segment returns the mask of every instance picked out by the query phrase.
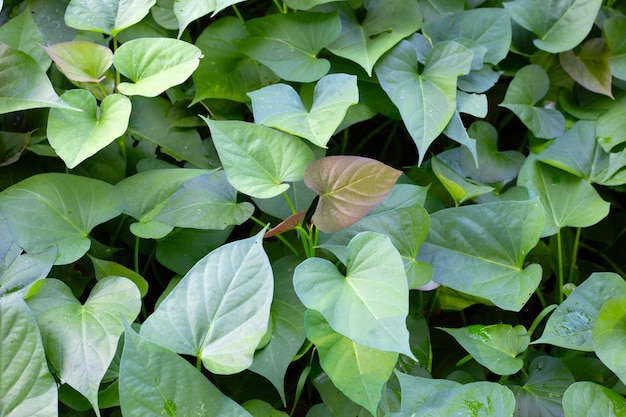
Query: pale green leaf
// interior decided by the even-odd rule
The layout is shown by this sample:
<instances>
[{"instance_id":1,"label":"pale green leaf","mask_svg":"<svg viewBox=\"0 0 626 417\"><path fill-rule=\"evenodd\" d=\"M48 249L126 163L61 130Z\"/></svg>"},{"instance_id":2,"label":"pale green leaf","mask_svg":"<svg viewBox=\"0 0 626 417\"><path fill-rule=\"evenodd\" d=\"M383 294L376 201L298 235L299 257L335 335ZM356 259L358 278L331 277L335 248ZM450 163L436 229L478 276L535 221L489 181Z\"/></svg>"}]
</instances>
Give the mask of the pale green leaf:
<instances>
[{"instance_id":1,"label":"pale green leaf","mask_svg":"<svg viewBox=\"0 0 626 417\"><path fill-rule=\"evenodd\" d=\"M474 198L480 195L488 193L494 190L494 187L486 186L474 182L462 176L447 164L435 156L430 160L431 166L435 175L450 194L457 205Z\"/></svg>"},{"instance_id":2,"label":"pale green leaf","mask_svg":"<svg viewBox=\"0 0 626 417\"><path fill-rule=\"evenodd\" d=\"M591 417L595 416L618 417L622 417L626 416L626 400L623 396L612 390L604 386L588 381L582 381L574 383L568 387L563 396L563 408L565 413L565 417Z\"/></svg>"},{"instance_id":3,"label":"pale green leaf","mask_svg":"<svg viewBox=\"0 0 626 417\"><path fill-rule=\"evenodd\" d=\"M116 262L99 259L88 254L88 256L94 267L94 272L97 280L101 280L109 276L117 276L126 278L133 282L136 285L140 292L141 297L144 297L147 293L149 285L147 281L140 275L134 271Z\"/></svg>"},{"instance_id":4,"label":"pale green leaf","mask_svg":"<svg viewBox=\"0 0 626 417\"><path fill-rule=\"evenodd\" d=\"M622 382L626 381L626 353L623 348L626 338L626 295L620 294L606 301L603 305L598 314L592 333L592 342L594 350L599 359L619 377Z\"/></svg>"},{"instance_id":5,"label":"pale green leaf","mask_svg":"<svg viewBox=\"0 0 626 417\"><path fill-rule=\"evenodd\" d=\"M401 411L408 413L418 409L431 397L442 391L460 387L463 386L458 382L447 379L437 379L427 378L404 374L395 369L395 374L400 384L401 390Z\"/></svg>"},{"instance_id":6,"label":"pale green leaf","mask_svg":"<svg viewBox=\"0 0 626 417\"><path fill-rule=\"evenodd\" d=\"M33 13L28 6L24 11L17 16L0 25L0 42L10 47L23 52L31 57L36 61L43 71L47 71L50 66L51 61L42 48L41 45L46 43L39 29L33 19Z\"/></svg>"},{"instance_id":7,"label":"pale green leaf","mask_svg":"<svg viewBox=\"0 0 626 417\"><path fill-rule=\"evenodd\" d=\"M55 63L58 69L70 80L80 82L101 82L106 77L104 75L113 63L113 53L109 48L92 42L84 41L71 41L44 47L45 51Z\"/></svg>"},{"instance_id":8,"label":"pale green leaf","mask_svg":"<svg viewBox=\"0 0 626 417\"><path fill-rule=\"evenodd\" d=\"M179 39L186 27L192 22L210 13L214 16L222 10L244 0L176 0L173 10L179 25Z\"/></svg>"},{"instance_id":9,"label":"pale green leaf","mask_svg":"<svg viewBox=\"0 0 626 417\"><path fill-rule=\"evenodd\" d=\"M308 10L318 5L338 1L336 0L284 0L284 4L290 8L300 10ZM339 0L342 1L346 0Z\"/></svg>"},{"instance_id":10,"label":"pale green leaf","mask_svg":"<svg viewBox=\"0 0 626 417\"><path fill-rule=\"evenodd\" d=\"M116 35L123 30L139 22L148 14L151 7L155 4L156 0L121 0L117 1L87 0L71 0L65 12L65 23L69 26L76 29L97 32L101 32L110 35Z\"/></svg>"},{"instance_id":11,"label":"pale green leaf","mask_svg":"<svg viewBox=\"0 0 626 417\"><path fill-rule=\"evenodd\" d=\"M563 52L559 55L560 63L563 68L573 79L584 87L593 92L613 97L611 89L612 81L611 69L609 67L609 50L604 39L600 38L594 38L585 42L577 54L572 50Z\"/></svg>"},{"instance_id":12,"label":"pale green leaf","mask_svg":"<svg viewBox=\"0 0 626 417\"><path fill-rule=\"evenodd\" d=\"M453 14L464 10L465 4L465 0L416 0L422 10L426 21L437 20Z\"/></svg>"},{"instance_id":13,"label":"pale green leaf","mask_svg":"<svg viewBox=\"0 0 626 417\"><path fill-rule=\"evenodd\" d=\"M625 142L626 142L626 97L622 97L614 102L612 106L598 117L596 128L596 135L601 146L606 152L610 152L617 146Z\"/></svg>"},{"instance_id":14,"label":"pale green leaf","mask_svg":"<svg viewBox=\"0 0 626 417\"><path fill-rule=\"evenodd\" d=\"M253 417L290 417L285 412L277 410L268 403L264 401L256 399L252 399L245 402L241 405L245 410L252 414Z\"/></svg>"},{"instance_id":15,"label":"pale green leaf","mask_svg":"<svg viewBox=\"0 0 626 417\"><path fill-rule=\"evenodd\" d=\"M16 244L8 239L10 232L3 221L0 225L0 236L3 236L3 240L9 244L7 248L0 248L0 297L8 293L18 292L22 294L27 291L28 287L38 280L47 277L57 257L57 250L53 247L42 253L30 254L22 253L22 249Z\"/></svg>"},{"instance_id":16,"label":"pale green leaf","mask_svg":"<svg viewBox=\"0 0 626 417\"><path fill-rule=\"evenodd\" d=\"M626 17L622 16L615 16L605 21L603 27L604 29L605 39L610 51L609 64L611 72L613 76L622 80L626 80Z\"/></svg>"}]
</instances>

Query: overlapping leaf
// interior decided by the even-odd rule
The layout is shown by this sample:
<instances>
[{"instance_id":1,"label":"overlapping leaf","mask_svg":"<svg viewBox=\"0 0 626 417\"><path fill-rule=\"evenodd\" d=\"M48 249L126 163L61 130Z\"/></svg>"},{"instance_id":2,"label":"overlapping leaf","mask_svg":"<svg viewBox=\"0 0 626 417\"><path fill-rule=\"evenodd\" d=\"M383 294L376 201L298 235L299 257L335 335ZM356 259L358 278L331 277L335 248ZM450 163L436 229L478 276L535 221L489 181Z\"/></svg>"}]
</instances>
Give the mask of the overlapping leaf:
<instances>
[{"instance_id":1,"label":"overlapping leaf","mask_svg":"<svg viewBox=\"0 0 626 417\"><path fill-rule=\"evenodd\" d=\"M626 142L626 97L622 97L614 102L612 106L598 117L596 128L596 135L600 144L606 152L610 152L617 146L625 142Z\"/></svg>"},{"instance_id":2,"label":"overlapping leaf","mask_svg":"<svg viewBox=\"0 0 626 417\"><path fill-rule=\"evenodd\" d=\"M476 183L462 176L450 166L435 156L430 160L433 171L446 190L448 191L457 205L476 197L490 192L494 190L494 188Z\"/></svg>"},{"instance_id":3,"label":"overlapping leaf","mask_svg":"<svg viewBox=\"0 0 626 417\"><path fill-rule=\"evenodd\" d=\"M116 1L84 0L71 0L65 12L65 23L69 26L76 29L97 32L101 32L110 35L116 35L123 30L139 22L148 14L151 7L155 4L156 0L138 0Z\"/></svg>"},{"instance_id":4,"label":"overlapping leaf","mask_svg":"<svg viewBox=\"0 0 626 417\"><path fill-rule=\"evenodd\" d=\"M187 26L192 22L210 13L214 16L222 10L244 0L176 0L176 5L173 7L174 13L179 24L179 39Z\"/></svg>"},{"instance_id":5,"label":"overlapping leaf","mask_svg":"<svg viewBox=\"0 0 626 417\"><path fill-rule=\"evenodd\" d=\"M604 29L605 39L610 51L609 64L610 69L613 76L622 80L626 79L626 17L620 16L615 16L606 20L603 27Z\"/></svg>"},{"instance_id":6,"label":"overlapping leaf","mask_svg":"<svg viewBox=\"0 0 626 417\"><path fill-rule=\"evenodd\" d=\"M0 25L0 43L23 52L33 58L39 65L43 71L47 71L50 66L51 61L42 48L39 46L46 43L39 29L33 19L33 14L28 6L25 10L18 15Z\"/></svg>"},{"instance_id":7,"label":"overlapping leaf","mask_svg":"<svg viewBox=\"0 0 626 417\"><path fill-rule=\"evenodd\" d=\"M140 275L134 271L118 263L96 258L90 255L88 255L94 267L94 272L97 280L101 280L109 276L117 276L127 278L135 284L140 292L141 297L144 297L147 293L149 285L147 281Z\"/></svg>"},{"instance_id":8,"label":"overlapping leaf","mask_svg":"<svg viewBox=\"0 0 626 417\"><path fill-rule=\"evenodd\" d=\"M563 68L573 79L584 87L591 91L613 97L611 89L611 71L609 67L609 50L603 38L594 38L585 42L578 53L574 53L573 49L560 53L560 62Z\"/></svg>"},{"instance_id":9,"label":"overlapping leaf","mask_svg":"<svg viewBox=\"0 0 626 417\"><path fill-rule=\"evenodd\" d=\"M602 306L598 314L592 333L592 342L593 348L599 359L619 377L622 382L626 380L626 353L622 348L623 344L626 339L626 295L620 294L606 301Z\"/></svg>"},{"instance_id":10,"label":"overlapping leaf","mask_svg":"<svg viewBox=\"0 0 626 417\"><path fill-rule=\"evenodd\" d=\"M568 387L563 396L563 406L565 417L586 417L601 412L605 415L609 416L622 417L626 408L626 400L623 396L612 390L602 385L587 381L580 381L574 383Z\"/></svg>"},{"instance_id":11,"label":"overlapping leaf","mask_svg":"<svg viewBox=\"0 0 626 417\"><path fill-rule=\"evenodd\" d=\"M70 80L80 82L101 82L105 77L105 73L109 69L113 62L113 54L109 48L92 42L84 41L71 41L44 47L45 51L55 63L58 69Z\"/></svg>"},{"instance_id":12,"label":"overlapping leaf","mask_svg":"<svg viewBox=\"0 0 626 417\"><path fill-rule=\"evenodd\" d=\"M25 292L29 286L38 280L47 277L57 257L57 250L53 246L44 252L35 254L26 254L22 253L22 249L8 238L10 232L7 227L4 227L4 221L0 225L0 236L10 245L5 251L0 248L0 297L8 293L18 292L21 294Z\"/></svg>"}]
</instances>

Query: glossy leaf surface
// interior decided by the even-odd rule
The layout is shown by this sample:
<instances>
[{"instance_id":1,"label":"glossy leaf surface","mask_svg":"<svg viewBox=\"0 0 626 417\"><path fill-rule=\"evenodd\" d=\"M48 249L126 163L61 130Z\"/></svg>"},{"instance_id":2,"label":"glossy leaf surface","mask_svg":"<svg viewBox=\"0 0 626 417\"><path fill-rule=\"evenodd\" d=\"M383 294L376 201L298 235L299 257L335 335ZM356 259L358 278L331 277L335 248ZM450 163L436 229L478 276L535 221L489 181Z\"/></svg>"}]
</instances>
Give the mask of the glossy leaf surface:
<instances>
[{"instance_id":1,"label":"glossy leaf surface","mask_svg":"<svg viewBox=\"0 0 626 417\"><path fill-rule=\"evenodd\" d=\"M572 384L565 392L563 398L563 406L565 417L588 417L600 412L602 416L618 417L622 417L626 415L626 401L624 397L604 386L588 381L580 381Z\"/></svg>"},{"instance_id":2,"label":"glossy leaf surface","mask_svg":"<svg viewBox=\"0 0 626 417\"><path fill-rule=\"evenodd\" d=\"M177 0L175 7L173 7L174 13L179 24L179 38L180 38L184 30L191 22L210 13L214 16L219 12L224 9L243 0Z\"/></svg>"},{"instance_id":3,"label":"glossy leaf surface","mask_svg":"<svg viewBox=\"0 0 626 417\"><path fill-rule=\"evenodd\" d=\"M606 301L599 312L592 333L592 344L595 352L602 362L614 372L622 381L626 380L626 353L621 347L626 339L626 295L620 294Z\"/></svg>"},{"instance_id":4,"label":"glossy leaf surface","mask_svg":"<svg viewBox=\"0 0 626 417\"><path fill-rule=\"evenodd\" d=\"M58 69L69 79L73 81L84 82L101 82L105 77L105 73L109 69L113 62L113 54L110 49L104 46L90 42L84 41L72 41L44 47L45 51L55 63Z\"/></svg>"},{"instance_id":5,"label":"glossy leaf surface","mask_svg":"<svg viewBox=\"0 0 626 417\"><path fill-rule=\"evenodd\" d=\"M111 35L115 35L125 29L139 22L148 14L151 7L155 4L155 0L133 0L111 1L87 0L71 0L65 12L65 23L69 26L76 29L89 31L100 32Z\"/></svg>"}]
</instances>

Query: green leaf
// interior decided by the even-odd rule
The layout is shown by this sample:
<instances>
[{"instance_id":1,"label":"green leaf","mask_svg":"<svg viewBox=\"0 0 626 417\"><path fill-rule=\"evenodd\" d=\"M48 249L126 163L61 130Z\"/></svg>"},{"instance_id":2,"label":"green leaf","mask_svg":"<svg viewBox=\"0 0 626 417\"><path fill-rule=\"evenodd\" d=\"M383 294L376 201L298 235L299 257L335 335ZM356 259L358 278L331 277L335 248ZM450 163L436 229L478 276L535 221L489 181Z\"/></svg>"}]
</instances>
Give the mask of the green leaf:
<instances>
[{"instance_id":1,"label":"green leaf","mask_svg":"<svg viewBox=\"0 0 626 417\"><path fill-rule=\"evenodd\" d=\"M594 350L599 359L619 377L621 381L626 381L626 353L622 348L626 339L626 295L620 294L610 299L604 303L598 314L592 333L592 342Z\"/></svg>"},{"instance_id":2,"label":"green leaf","mask_svg":"<svg viewBox=\"0 0 626 417\"><path fill-rule=\"evenodd\" d=\"M451 167L434 155L430 161L433 172L452 197L456 205L467 201L483 194L489 193L494 190L494 188L476 183L463 177Z\"/></svg>"},{"instance_id":3,"label":"green leaf","mask_svg":"<svg viewBox=\"0 0 626 417\"><path fill-rule=\"evenodd\" d=\"M41 332L47 358L63 380L89 400L98 416L98 388L115 354L119 338L124 331L123 320L134 321L139 313L141 305L141 297L135 284L125 278L111 276L98 281L92 290L88 299L82 304L76 299L67 285L57 279L46 279L29 291L26 301L36 316Z\"/></svg>"},{"instance_id":4,"label":"green leaf","mask_svg":"<svg viewBox=\"0 0 626 417\"><path fill-rule=\"evenodd\" d=\"M56 248L52 247L45 252L33 254L26 254L22 253L22 249L13 242L11 242L6 249L0 247L0 297L6 294L15 292L24 293L30 285L40 279L47 277L57 257L57 252ZM0 230L0 235L5 239L10 236L10 232L7 227L3 226Z\"/></svg>"},{"instance_id":5,"label":"green leaf","mask_svg":"<svg viewBox=\"0 0 626 417\"><path fill-rule=\"evenodd\" d=\"M85 254L91 245L88 235L94 227L118 216L123 211L123 198L113 186L99 180L67 174L55 173L47 173L32 176L0 193L0 210L5 216L12 233L18 244L28 252L37 253L45 251L51 246L57 246L58 250L57 265L72 263Z\"/></svg>"},{"instance_id":6,"label":"green leaf","mask_svg":"<svg viewBox=\"0 0 626 417\"><path fill-rule=\"evenodd\" d=\"M198 357L209 371L220 374L233 374L248 368L252 363L254 351L267 329L273 290L273 275L269 261L262 247L263 229L257 236L223 245L200 260L142 325L141 334L149 340L173 351Z\"/></svg>"},{"instance_id":7,"label":"green leaf","mask_svg":"<svg viewBox=\"0 0 626 417\"><path fill-rule=\"evenodd\" d=\"M132 83L123 82L117 87L122 94L155 97L169 88L180 84L187 80L198 67L202 53L200 49L189 43L180 40L167 38L138 38L125 43L114 53L113 62L115 67L121 74L130 79Z\"/></svg>"},{"instance_id":8,"label":"green leaf","mask_svg":"<svg viewBox=\"0 0 626 417\"><path fill-rule=\"evenodd\" d=\"M525 352L530 341L530 337L523 325L512 326L508 324L498 324L486 326L476 324L457 329L451 328L440 328L444 331L454 337L477 362L486 367L492 372L499 375L511 375L519 371L524 363L523 359L516 357L521 353Z\"/></svg>"},{"instance_id":9,"label":"green leaf","mask_svg":"<svg viewBox=\"0 0 626 417\"><path fill-rule=\"evenodd\" d=\"M125 331L124 348L120 365L119 390L120 394L120 404L123 415L184 416L199 415L209 417L252 417L242 407L221 392L203 375L184 359L169 350L155 344L140 336L126 324Z\"/></svg>"},{"instance_id":10,"label":"green leaf","mask_svg":"<svg viewBox=\"0 0 626 417\"><path fill-rule=\"evenodd\" d=\"M433 280L452 289L489 300L499 307L508 310L519 311L537 288L541 278L541 267L535 263L524 267L524 259L529 252L538 242L543 226L543 208L536 199L528 201L503 201L444 209L431 214L431 226L426 240L420 249L417 260L432 264L434 271Z\"/></svg>"},{"instance_id":11,"label":"green leaf","mask_svg":"<svg viewBox=\"0 0 626 417\"><path fill-rule=\"evenodd\" d=\"M45 73L33 58L22 52L0 43L0 99L0 114L35 108L50 107L73 109L59 98Z\"/></svg>"},{"instance_id":12,"label":"green leaf","mask_svg":"<svg viewBox=\"0 0 626 417\"><path fill-rule=\"evenodd\" d=\"M463 386L458 382L446 379L437 379L427 378L404 374L395 369L395 374L400 384L401 390L401 408L402 412L408 413L418 409L431 397L442 391L460 387Z\"/></svg>"},{"instance_id":13,"label":"green leaf","mask_svg":"<svg viewBox=\"0 0 626 417\"><path fill-rule=\"evenodd\" d=\"M622 417L626 416L626 399L622 396L614 391L604 386L592 382L584 381L574 383L568 387L563 396L563 408L565 413L565 417L587 417L596 415L600 415L610 417Z\"/></svg>"},{"instance_id":14,"label":"green leaf","mask_svg":"<svg viewBox=\"0 0 626 417\"><path fill-rule=\"evenodd\" d=\"M296 212L306 211L310 206L317 195L304 184L304 180L291 183L286 193L293 205ZM268 199L263 199L253 198L254 204L263 212L279 219L285 219L292 215L292 211L283 195L278 195Z\"/></svg>"},{"instance_id":15,"label":"green leaf","mask_svg":"<svg viewBox=\"0 0 626 417\"><path fill-rule=\"evenodd\" d=\"M115 262L99 259L93 256L89 255L88 256L94 267L95 276L98 281L109 276L117 276L127 278L135 284L139 290L142 298L147 294L149 284L142 276L120 264Z\"/></svg>"},{"instance_id":16,"label":"green leaf","mask_svg":"<svg viewBox=\"0 0 626 417\"><path fill-rule=\"evenodd\" d=\"M361 345L334 331L321 314L312 310L308 310L305 316L305 325L308 338L315 344L320 356L320 364L335 386L341 390L346 396L375 415L377 407L382 395L383 386L392 373L398 357L398 353L390 352L385 352Z\"/></svg>"},{"instance_id":17,"label":"green leaf","mask_svg":"<svg viewBox=\"0 0 626 417\"><path fill-rule=\"evenodd\" d=\"M403 353L412 357L409 345L408 332L405 321L408 313L408 286L401 257L386 236L373 232L362 232L355 236L350 242L347 248L345 277L330 261L319 258L310 258L299 264L294 273L294 287L297 295L306 307L320 312L334 330L357 343L375 349Z\"/></svg>"},{"instance_id":18,"label":"green leaf","mask_svg":"<svg viewBox=\"0 0 626 417\"><path fill-rule=\"evenodd\" d=\"M617 146L625 142L626 142L626 96L615 101L611 107L605 112L600 115L597 120L596 131L596 135L601 146L606 152L610 152Z\"/></svg>"},{"instance_id":19,"label":"green leaf","mask_svg":"<svg viewBox=\"0 0 626 417\"><path fill-rule=\"evenodd\" d=\"M284 4L288 7L293 9L302 10L308 10L312 8L321 4L325 4L328 3L337 1L335 0L284 0ZM346 0L339 0L344 1Z\"/></svg>"},{"instance_id":20,"label":"green leaf","mask_svg":"<svg viewBox=\"0 0 626 417\"><path fill-rule=\"evenodd\" d=\"M178 37L180 38L187 26L192 22L212 12L212 17L213 17L222 10L244 0L176 0L175 6L173 7L174 13L179 24L179 32Z\"/></svg>"},{"instance_id":21,"label":"green leaf","mask_svg":"<svg viewBox=\"0 0 626 417\"><path fill-rule=\"evenodd\" d=\"M51 60L42 49L40 45L46 43L39 28L37 26L33 19L33 13L29 6L24 11L17 16L0 25L0 43L25 53L35 60L44 72L50 67Z\"/></svg>"},{"instance_id":22,"label":"green leaf","mask_svg":"<svg viewBox=\"0 0 626 417\"><path fill-rule=\"evenodd\" d=\"M614 273L593 273L571 293L565 301L558 306L547 322L542 336L532 343L547 343L569 349L585 351L593 351L592 338L592 332L599 312L605 302L616 295L626 295L626 284L620 276Z\"/></svg>"},{"instance_id":23,"label":"green leaf","mask_svg":"<svg viewBox=\"0 0 626 417\"><path fill-rule=\"evenodd\" d=\"M457 42L442 42L434 46L425 58L424 69L420 75L417 70L418 52L412 42L404 40L381 59L375 69L381 85L392 101L398 108L405 124L418 149L420 165L429 146L443 131L452 117L456 108L456 84L458 76L469 73L474 53Z\"/></svg>"},{"instance_id":24,"label":"green leaf","mask_svg":"<svg viewBox=\"0 0 626 417\"><path fill-rule=\"evenodd\" d=\"M584 87L591 91L613 97L611 90L611 71L609 67L609 50L604 39L600 38L588 39L577 54L572 50L562 52L559 56L560 62L564 70L577 82Z\"/></svg>"},{"instance_id":25,"label":"green leaf","mask_svg":"<svg viewBox=\"0 0 626 417\"><path fill-rule=\"evenodd\" d=\"M330 63L325 59L316 57L320 51L336 38L341 29L341 23L337 13L325 13L300 12L285 14L274 14L246 21L246 29L249 36L236 42L237 47L244 53L250 56L268 67L284 80L300 82L314 82L327 74L330 68Z\"/></svg>"},{"instance_id":26,"label":"green leaf","mask_svg":"<svg viewBox=\"0 0 626 417\"><path fill-rule=\"evenodd\" d=\"M279 81L278 77L269 69L241 52L235 47L235 41L246 37L246 32L241 22L234 17L227 16L210 24L200 35L196 41L196 46L201 50L204 57L200 62L198 69L192 75L195 91L193 103L212 98L222 98L239 102L249 102L247 92L257 90L265 86Z\"/></svg>"},{"instance_id":27,"label":"green leaf","mask_svg":"<svg viewBox=\"0 0 626 417\"><path fill-rule=\"evenodd\" d=\"M519 70L509 85L504 100L499 106L507 108L517 115L520 119L532 132L536 137L551 139L559 136L564 133L565 121L564 116L557 110L547 107L536 107L535 104L541 100L547 93L550 85L550 81L548 76L544 69L537 65L528 65Z\"/></svg>"},{"instance_id":28,"label":"green leaf","mask_svg":"<svg viewBox=\"0 0 626 417\"><path fill-rule=\"evenodd\" d=\"M160 263L178 274L183 275L187 273L191 267L201 259L209 252L217 248L224 243L232 232L232 227L221 230L176 229L175 229L164 238L157 240L156 257Z\"/></svg>"},{"instance_id":29,"label":"green leaf","mask_svg":"<svg viewBox=\"0 0 626 417\"><path fill-rule=\"evenodd\" d=\"M29 143L31 137L31 133L5 132L0 131L0 167L15 163L19 159Z\"/></svg>"},{"instance_id":30,"label":"green leaf","mask_svg":"<svg viewBox=\"0 0 626 417\"><path fill-rule=\"evenodd\" d=\"M557 53L572 49L581 43L590 32L603 0L569 0L565 1L555 0L517 0L504 3L504 7L508 10L513 20L521 26L535 34L538 38L533 41L535 46L550 53Z\"/></svg>"},{"instance_id":31,"label":"green leaf","mask_svg":"<svg viewBox=\"0 0 626 417\"><path fill-rule=\"evenodd\" d=\"M104 33L110 35L116 35L123 30L139 22L148 14L151 7L155 4L156 0L103 1L99 0L71 0L65 12L65 23L69 26L76 29Z\"/></svg>"},{"instance_id":32,"label":"green leaf","mask_svg":"<svg viewBox=\"0 0 626 417\"><path fill-rule=\"evenodd\" d=\"M242 404L242 407L247 411L253 415L253 417L290 417L285 412L274 409L271 405L264 401L256 399L252 399L254 400L249 400Z\"/></svg>"},{"instance_id":33,"label":"green leaf","mask_svg":"<svg viewBox=\"0 0 626 417\"><path fill-rule=\"evenodd\" d=\"M113 54L109 48L92 42L84 41L72 41L43 47L45 51L55 63L58 69L70 80L80 82L92 82L97 83L104 80L106 71L111 67L113 61Z\"/></svg>"},{"instance_id":34,"label":"green leaf","mask_svg":"<svg viewBox=\"0 0 626 417\"><path fill-rule=\"evenodd\" d=\"M19 294L11 294L0 298L0 339L2 343L0 351L0 390L2 397L0 404L0 414L5 417L39 416L44 417L57 417L58 411L56 382L50 373L36 320L32 312L24 302Z\"/></svg>"},{"instance_id":35,"label":"green leaf","mask_svg":"<svg viewBox=\"0 0 626 417\"><path fill-rule=\"evenodd\" d=\"M61 97L64 101L73 107L83 110L82 112L64 109L52 109L49 114L47 132L50 144L69 169L74 168L79 164L99 151L124 134L128 126L131 110L131 101L125 96L118 94L109 95L102 100L100 107L97 106L96 99L90 92L80 89L66 91Z\"/></svg>"},{"instance_id":36,"label":"green leaf","mask_svg":"<svg viewBox=\"0 0 626 417\"><path fill-rule=\"evenodd\" d=\"M545 222L542 237L553 235L564 227L587 227L595 224L608 215L610 207L609 203L603 200L593 186L583 179L574 176L566 172L542 163L537 160L537 156L531 155L527 159L521 169L518 177L517 184L526 187L530 192L539 197L544 208L545 216Z\"/></svg>"},{"instance_id":37,"label":"green leaf","mask_svg":"<svg viewBox=\"0 0 626 417\"><path fill-rule=\"evenodd\" d=\"M368 0L363 3L366 11L365 19L359 20L356 15L356 11L344 3L337 3L334 7L338 9L341 22L341 31L339 35L327 48L334 54L357 63L371 76L373 67L382 55L404 38L411 35L419 29L423 19L421 10L415 2L410 0Z\"/></svg>"},{"instance_id":38,"label":"green leaf","mask_svg":"<svg viewBox=\"0 0 626 417\"><path fill-rule=\"evenodd\" d=\"M606 42L610 51L609 64L610 69L613 76L622 80L626 80L626 17L620 16L615 16L605 20L603 28Z\"/></svg>"},{"instance_id":39,"label":"green leaf","mask_svg":"<svg viewBox=\"0 0 626 417\"><path fill-rule=\"evenodd\" d=\"M523 386L512 385L511 388L515 396L517 416L522 417L546 417L563 416L562 397L567 388L575 382L574 378L568 369L559 359L547 356L541 356L534 359L529 366L529 377Z\"/></svg>"},{"instance_id":40,"label":"green leaf","mask_svg":"<svg viewBox=\"0 0 626 417\"><path fill-rule=\"evenodd\" d=\"M297 136L303 137L319 147L325 148L332 136L343 120L349 107L357 103L359 99L356 76L345 74L330 74L320 79L315 87L313 101L310 110L305 106L295 90L287 84L275 84L247 94L252 100L252 107L254 115L255 123L275 128Z\"/></svg>"},{"instance_id":41,"label":"green leaf","mask_svg":"<svg viewBox=\"0 0 626 417\"><path fill-rule=\"evenodd\" d=\"M306 185L320 196L312 221L321 231L329 233L354 224L380 204L391 190L401 172L373 159L355 156L346 155L344 156L331 156L316 160L308 165L304 173L304 180Z\"/></svg>"},{"instance_id":42,"label":"green leaf","mask_svg":"<svg viewBox=\"0 0 626 417\"><path fill-rule=\"evenodd\" d=\"M210 120L201 116L210 128L212 138L229 181L240 192L258 198L270 198L286 191L290 186L284 182L298 181L303 178L305 166L313 160L313 154L310 148L302 141L288 134L251 123L236 121L222 121Z\"/></svg>"}]
</instances>

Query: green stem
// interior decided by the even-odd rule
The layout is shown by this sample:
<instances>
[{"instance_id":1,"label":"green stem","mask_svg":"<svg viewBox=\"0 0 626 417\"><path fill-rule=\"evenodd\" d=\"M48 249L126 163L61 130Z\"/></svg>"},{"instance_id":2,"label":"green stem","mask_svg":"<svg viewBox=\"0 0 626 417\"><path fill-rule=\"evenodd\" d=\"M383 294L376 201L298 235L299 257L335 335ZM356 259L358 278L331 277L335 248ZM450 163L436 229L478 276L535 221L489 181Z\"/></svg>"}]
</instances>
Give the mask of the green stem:
<instances>
[{"instance_id":1,"label":"green stem","mask_svg":"<svg viewBox=\"0 0 626 417\"><path fill-rule=\"evenodd\" d=\"M107 95L106 91L102 85L101 82L97 82L98 87L99 89L103 95L103 97L106 97Z\"/></svg>"},{"instance_id":2,"label":"green stem","mask_svg":"<svg viewBox=\"0 0 626 417\"><path fill-rule=\"evenodd\" d=\"M291 211L292 215L298 214L295 208L295 207L290 198L286 192L283 192L282 194L286 201Z\"/></svg>"},{"instance_id":3,"label":"green stem","mask_svg":"<svg viewBox=\"0 0 626 417\"><path fill-rule=\"evenodd\" d=\"M562 237L560 229L557 235L557 246L558 268L557 276L558 296L558 304L562 303L564 299L563 289L564 281L563 261L562 244Z\"/></svg>"},{"instance_id":4,"label":"green stem","mask_svg":"<svg viewBox=\"0 0 626 417\"><path fill-rule=\"evenodd\" d=\"M528 334L530 338L542 320L550 313L557 308L557 304L552 304L552 305L545 307L535 319L532 324L530 328L528 330Z\"/></svg>"},{"instance_id":5,"label":"green stem","mask_svg":"<svg viewBox=\"0 0 626 417\"><path fill-rule=\"evenodd\" d=\"M535 291L535 293L539 299L540 302L542 306L542 308L546 308L547 304L540 289L538 287Z\"/></svg>"},{"instance_id":6,"label":"green stem","mask_svg":"<svg viewBox=\"0 0 626 417\"><path fill-rule=\"evenodd\" d=\"M236 5L235 6L233 3L232 8L238 19L240 21L244 28L245 28L245 21L243 18Z\"/></svg>"},{"instance_id":7,"label":"green stem","mask_svg":"<svg viewBox=\"0 0 626 417\"><path fill-rule=\"evenodd\" d=\"M201 372L202 370L202 362L200 356L197 356L196 367L197 370Z\"/></svg>"},{"instance_id":8,"label":"green stem","mask_svg":"<svg viewBox=\"0 0 626 417\"><path fill-rule=\"evenodd\" d=\"M581 229L579 226L576 230L575 238L572 253L568 276L568 283L572 283L574 279L574 274L578 256L579 244L581 233Z\"/></svg>"},{"instance_id":9,"label":"green stem","mask_svg":"<svg viewBox=\"0 0 626 417\"><path fill-rule=\"evenodd\" d=\"M293 252L295 256L300 256L300 254L283 236L279 235L277 235L273 236L280 240L283 244ZM249 218L259 225L263 227L267 227L267 224L262 222L262 221L253 216Z\"/></svg>"},{"instance_id":10,"label":"green stem","mask_svg":"<svg viewBox=\"0 0 626 417\"><path fill-rule=\"evenodd\" d=\"M299 378L296 389L294 401L289 417L293 416L302 393L304 389L304 386L311 370L311 365L305 367Z\"/></svg>"},{"instance_id":11,"label":"green stem","mask_svg":"<svg viewBox=\"0 0 626 417\"><path fill-rule=\"evenodd\" d=\"M134 269L137 274L139 274L139 247L140 239L137 235L135 238L134 257Z\"/></svg>"},{"instance_id":12,"label":"green stem","mask_svg":"<svg viewBox=\"0 0 626 417\"><path fill-rule=\"evenodd\" d=\"M121 82L121 76L120 72L116 69L115 71L116 75L115 86L114 91L117 91L117 87ZM118 48L118 46L117 38L114 34L112 38L113 40L113 50L114 54L117 50Z\"/></svg>"}]
</instances>

